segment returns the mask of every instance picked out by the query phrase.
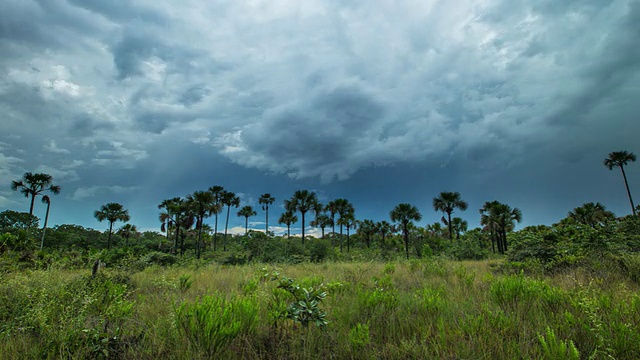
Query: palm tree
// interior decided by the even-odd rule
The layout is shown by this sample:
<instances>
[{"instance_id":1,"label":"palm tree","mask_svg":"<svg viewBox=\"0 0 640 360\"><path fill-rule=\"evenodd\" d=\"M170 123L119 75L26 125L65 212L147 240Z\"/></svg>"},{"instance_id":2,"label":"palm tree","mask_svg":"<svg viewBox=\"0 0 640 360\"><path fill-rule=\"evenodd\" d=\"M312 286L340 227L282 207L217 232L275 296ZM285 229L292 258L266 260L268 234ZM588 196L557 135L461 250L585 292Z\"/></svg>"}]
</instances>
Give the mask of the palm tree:
<instances>
[{"instance_id":1,"label":"palm tree","mask_svg":"<svg viewBox=\"0 0 640 360\"><path fill-rule=\"evenodd\" d=\"M310 225L316 227L321 227L322 239L324 239L325 235L325 228L333 225L333 220L327 215L322 213L317 216L315 220L310 223Z\"/></svg>"},{"instance_id":2,"label":"palm tree","mask_svg":"<svg viewBox=\"0 0 640 360\"><path fill-rule=\"evenodd\" d=\"M214 197L213 213L215 217L214 233L213 244L213 251L215 252L217 249L217 244L218 222L218 214L222 211L223 207L223 196L225 192L224 187L216 185L209 188L208 191L212 193Z\"/></svg>"},{"instance_id":3,"label":"palm tree","mask_svg":"<svg viewBox=\"0 0 640 360\"><path fill-rule=\"evenodd\" d=\"M407 203L401 203L396 206L390 213L390 218L392 222L398 223L401 227L403 232L405 245L405 250L407 259L409 259L409 225L414 223L412 221L419 221L423 218L417 207Z\"/></svg>"},{"instance_id":4,"label":"palm tree","mask_svg":"<svg viewBox=\"0 0 640 360\"><path fill-rule=\"evenodd\" d=\"M11 189L15 191L18 190L27 198L31 196L29 215L33 215L34 204L36 196L40 195L45 191L49 191L54 194L58 195L61 189L59 185L52 185L52 176L44 173L34 173L28 172L23 175L22 179L16 181L12 181L11 185Z\"/></svg>"},{"instance_id":5,"label":"palm tree","mask_svg":"<svg viewBox=\"0 0 640 360\"><path fill-rule=\"evenodd\" d=\"M343 227L344 223L339 220L344 217L349 215L347 214L353 213L355 210L352 204L348 200L341 198L333 201L335 208L336 212L339 216L337 223L340 227L340 251L343 252L343 243L342 239L343 231Z\"/></svg>"},{"instance_id":6,"label":"palm tree","mask_svg":"<svg viewBox=\"0 0 640 360\"><path fill-rule=\"evenodd\" d=\"M453 238L453 226L451 222L451 215L456 208L462 211L466 210L468 206L467 202L463 201L459 192L441 192L438 198L433 198L433 208L437 211L441 211L448 215L448 220L446 223L449 228L449 235L451 241Z\"/></svg>"},{"instance_id":7,"label":"palm tree","mask_svg":"<svg viewBox=\"0 0 640 360\"><path fill-rule=\"evenodd\" d=\"M197 240L196 245L196 258L199 259L201 254L201 250L202 228L204 219L213 213L216 205L214 195L209 191L197 191L187 196L187 202L192 209L196 219Z\"/></svg>"},{"instance_id":8,"label":"palm tree","mask_svg":"<svg viewBox=\"0 0 640 360\"><path fill-rule=\"evenodd\" d=\"M624 168L629 162L635 162L636 158L635 154L625 151L610 152L608 158L604 159L604 165L610 169L608 170L613 170L613 168L618 167L620 168L622 173L625 185L628 195L632 210L633 215L636 215L636 212L629 187L626 175Z\"/></svg>"},{"instance_id":9,"label":"palm tree","mask_svg":"<svg viewBox=\"0 0 640 360\"><path fill-rule=\"evenodd\" d=\"M100 210L94 211L94 217L100 222L105 220L109 221L108 248L109 250L110 248L113 225L116 221L121 221L126 222L130 220L130 217L127 210L121 204L117 203L108 203L101 206Z\"/></svg>"},{"instance_id":10,"label":"palm tree","mask_svg":"<svg viewBox=\"0 0 640 360\"><path fill-rule=\"evenodd\" d=\"M47 195L43 195L42 198L42 202L47 204L47 206L44 224L42 232L40 250L42 250L44 244L45 234L47 227L48 220L50 208L50 197Z\"/></svg>"},{"instance_id":11,"label":"palm tree","mask_svg":"<svg viewBox=\"0 0 640 360\"><path fill-rule=\"evenodd\" d=\"M286 211L285 213L281 214L281 215L278 221L279 224L286 224L287 226L287 231L288 239L290 239L290 226L298 221L297 217L294 213L290 211Z\"/></svg>"},{"instance_id":12,"label":"palm tree","mask_svg":"<svg viewBox=\"0 0 640 360\"><path fill-rule=\"evenodd\" d=\"M285 210L293 212L299 211L301 215L302 229L302 245L304 248L305 240L305 216L308 211L316 209L316 205L318 204L318 199L316 193L306 190L297 190L294 194L290 200L285 200Z\"/></svg>"},{"instance_id":13,"label":"palm tree","mask_svg":"<svg viewBox=\"0 0 640 360\"><path fill-rule=\"evenodd\" d=\"M508 204L503 204L497 201L493 201L491 202L486 202L480 210L481 218L481 224L485 225L485 229L491 232L492 243L492 247L494 251L493 243L497 244L499 253L503 254L508 250L507 237L507 232L512 231L515 226L515 222L522 222L522 212L517 208L511 208Z\"/></svg>"},{"instance_id":14,"label":"palm tree","mask_svg":"<svg viewBox=\"0 0 640 360\"><path fill-rule=\"evenodd\" d=\"M391 233L394 231L392 225L386 221L382 220L384 221L377 222L376 225L376 232L380 233L381 237L381 247L384 247L386 235Z\"/></svg>"},{"instance_id":15,"label":"palm tree","mask_svg":"<svg viewBox=\"0 0 640 360\"><path fill-rule=\"evenodd\" d=\"M589 202L591 203L586 203L579 207L577 207L568 213L568 218L569 218L579 223L589 226L595 229L599 225L601 225L608 221L614 220L615 216L613 212L607 211L604 205L598 202L597 203Z\"/></svg>"},{"instance_id":16,"label":"palm tree","mask_svg":"<svg viewBox=\"0 0 640 360\"><path fill-rule=\"evenodd\" d=\"M245 235L248 234L248 219L249 217L257 215L257 212L253 210L254 209L250 206L243 206L238 213L237 212L238 217L245 217Z\"/></svg>"},{"instance_id":17,"label":"palm tree","mask_svg":"<svg viewBox=\"0 0 640 360\"><path fill-rule=\"evenodd\" d=\"M240 203L240 198L233 193L234 192L224 191L221 196L222 204L227 205L227 214L226 219L224 236L223 251L226 251L227 238L227 234L229 218L230 210L231 206L234 206L235 208L239 207Z\"/></svg>"},{"instance_id":18,"label":"palm tree","mask_svg":"<svg viewBox=\"0 0 640 360\"><path fill-rule=\"evenodd\" d=\"M347 252L350 252L350 228L356 228L356 222L355 217L353 212L350 212L345 214L338 219L338 222L340 226L345 226L347 234Z\"/></svg>"},{"instance_id":19,"label":"palm tree","mask_svg":"<svg viewBox=\"0 0 640 360\"><path fill-rule=\"evenodd\" d=\"M129 244L129 240L131 236L138 236L139 234L138 230L136 226L131 224L126 224L116 232L118 234L124 238L125 238L125 242L128 246Z\"/></svg>"},{"instance_id":20,"label":"palm tree","mask_svg":"<svg viewBox=\"0 0 640 360\"><path fill-rule=\"evenodd\" d=\"M328 212L329 212L331 220L332 231L335 235L335 224L336 224L335 220L335 216L337 212L337 205L335 200L330 202L325 206L324 210ZM334 245L333 240L333 236L332 239L332 248Z\"/></svg>"},{"instance_id":21,"label":"palm tree","mask_svg":"<svg viewBox=\"0 0 640 360\"><path fill-rule=\"evenodd\" d=\"M467 231L468 227L468 222L458 217L454 217L451 221L452 224L452 228L456 235L456 239L460 240L459 239L460 237L460 234Z\"/></svg>"},{"instance_id":22,"label":"palm tree","mask_svg":"<svg viewBox=\"0 0 640 360\"><path fill-rule=\"evenodd\" d=\"M358 221L359 232L363 233L366 241L367 248L370 248L371 238L371 237L376 231L376 225L372 220L366 219L368 220Z\"/></svg>"},{"instance_id":23,"label":"palm tree","mask_svg":"<svg viewBox=\"0 0 640 360\"><path fill-rule=\"evenodd\" d=\"M275 199L271 194L267 193L260 195L259 202L260 205L261 203L262 207L262 210L266 211L265 212L265 232L267 236L269 235L268 216L269 210L269 206L274 203Z\"/></svg>"},{"instance_id":24,"label":"palm tree","mask_svg":"<svg viewBox=\"0 0 640 360\"><path fill-rule=\"evenodd\" d=\"M183 200L179 197L175 197L171 199L166 199L161 202L158 206L159 209L165 209L165 211L161 212L159 216L159 219L161 223L161 233L166 231L167 240L169 239L171 228L176 227L176 234L174 246L174 253L177 254L178 244L178 236L179 230L177 226L178 225L177 216L180 205Z\"/></svg>"}]
</instances>

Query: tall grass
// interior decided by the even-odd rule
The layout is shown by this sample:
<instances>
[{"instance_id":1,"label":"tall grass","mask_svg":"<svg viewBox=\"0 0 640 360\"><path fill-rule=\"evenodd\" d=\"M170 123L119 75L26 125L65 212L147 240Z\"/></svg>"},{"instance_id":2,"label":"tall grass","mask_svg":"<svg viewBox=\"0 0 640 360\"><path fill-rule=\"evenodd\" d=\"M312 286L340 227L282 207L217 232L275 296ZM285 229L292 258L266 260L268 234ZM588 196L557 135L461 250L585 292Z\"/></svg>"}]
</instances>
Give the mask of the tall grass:
<instances>
[{"instance_id":1,"label":"tall grass","mask_svg":"<svg viewBox=\"0 0 640 360\"><path fill-rule=\"evenodd\" d=\"M610 270L594 272L575 270L535 278L520 274L505 275L493 272L495 260L454 262L432 257L422 260L379 262L344 262L274 266L256 265L230 266L196 263L186 266L150 267L136 273L122 273L107 269L94 279L86 271L51 270L5 274L0 281L0 353L2 358L106 358L175 359L214 358L271 359L396 359L401 358L476 359L553 358L640 359L640 298L636 281ZM320 326L307 318L294 316L292 312L305 310L316 315L326 314L326 326ZM282 287L282 278L291 279L289 291Z\"/></svg>"}]
</instances>

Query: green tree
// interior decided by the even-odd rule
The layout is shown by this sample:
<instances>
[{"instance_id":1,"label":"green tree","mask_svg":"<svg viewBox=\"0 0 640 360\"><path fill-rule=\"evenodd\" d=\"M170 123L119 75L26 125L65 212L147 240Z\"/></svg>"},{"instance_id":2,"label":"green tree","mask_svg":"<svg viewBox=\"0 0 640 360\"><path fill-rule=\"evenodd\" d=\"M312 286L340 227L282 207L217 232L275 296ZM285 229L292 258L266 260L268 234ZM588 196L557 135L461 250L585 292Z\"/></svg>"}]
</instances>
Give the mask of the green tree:
<instances>
[{"instance_id":1,"label":"green tree","mask_svg":"<svg viewBox=\"0 0 640 360\"><path fill-rule=\"evenodd\" d=\"M308 211L316 209L316 205L318 204L318 199L316 193L306 190L297 190L294 194L290 200L285 200L285 208L287 211L294 212L298 211L301 215L302 229L302 245L304 248L305 240L305 216Z\"/></svg>"},{"instance_id":2,"label":"green tree","mask_svg":"<svg viewBox=\"0 0 640 360\"><path fill-rule=\"evenodd\" d=\"M454 211L456 209L463 211L467 210L468 204L461 197L460 193L456 192L441 192L439 197L433 198L433 206L434 210L443 212L447 214L448 218L445 225L448 225L449 233L449 237L451 241L453 238L453 225L451 222L451 215Z\"/></svg>"},{"instance_id":3,"label":"green tree","mask_svg":"<svg viewBox=\"0 0 640 360\"><path fill-rule=\"evenodd\" d=\"M244 206L238 211L237 216L240 217L245 217L245 235L248 234L248 218L252 216L256 216L257 212L253 210L254 209L250 206Z\"/></svg>"},{"instance_id":4,"label":"green tree","mask_svg":"<svg viewBox=\"0 0 640 360\"><path fill-rule=\"evenodd\" d=\"M382 221L378 222L377 221L375 231L381 235L381 248L384 248L385 244L385 239L387 235L392 233L394 230L392 225L386 221Z\"/></svg>"},{"instance_id":5,"label":"green tree","mask_svg":"<svg viewBox=\"0 0 640 360\"><path fill-rule=\"evenodd\" d=\"M278 221L279 224L286 224L287 226L287 234L289 240L290 238L290 229L291 225L297 222L298 220L297 216L291 211L287 211L282 214L281 215Z\"/></svg>"},{"instance_id":6,"label":"green tree","mask_svg":"<svg viewBox=\"0 0 640 360\"><path fill-rule=\"evenodd\" d=\"M130 218L128 211L121 204L117 203L108 203L101 206L100 210L94 211L94 216L97 220L101 222L105 220L109 221L108 245L108 249L110 249L113 224L117 221L129 222Z\"/></svg>"},{"instance_id":7,"label":"green tree","mask_svg":"<svg viewBox=\"0 0 640 360\"><path fill-rule=\"evenodd\" d=\"M196 245L196 258L199 259L201 255L201 251L202 231L204 219L213 213L216 205L214 195L209 191L197 191L192 194L188 195L186 200L188 204L193 210L196 221L197 238Z\"/></svg>"},{"instance_id":8,"label":"green tree","mask_svg":"<svg viewBox=\"0 0 640 360\"><path fill-rule=\"evenodd\" d=\"M214 197L214 203L213 214L215 218L213 241L213 251L215 252L217 249L217 244L218 222L218 215L222 210L224 205L223 202L223 198L225 191L222 186L217 185L210 187L208 191L212 193Z\"/></svg>"},{"instance_id":9,"label":"green tree","mask_svg":"<svg viewBox=\"0 0 640 360\"><path fill-rule=\"evenodd\" d=\"M330 217L326 214L319 214L314 221L311 222L310 225L316 227L320 227L321 229L322 239L324 239L325 235L325 228L333 225L333 221L331 217Z\"/></svg>"},{"instance_id":10,"label":"green tree","mask_svg":"<svg viewBox=\"0 0 640 360\"><path fill-rule=\"evenodd\" d=\"M336 213L339 217L337 223L340 227L340 235L339 239L340 245L340 251L343 252L343 239L342 241L343 234L343 230L344 222L341 222L340 219L344 218L355 211L354 207L348 200L343 198L340 198L333 201L335 207Z\"/></svg>"},{"instance_id":11,"label":"green tree","mask_svg":"<svg viewBox=\"0 0 640 360\"><path fill-rule=\"evenodd\" d=\"M227 237L230 210L231 206L235 207L235 208L239 207L240 203L240 198L233 193L234 192L224 191L221 196L222 202L227 207L227 211L224 236L223 251L226 251Z\"/></svg>"},{"instance_id":12,"label":"green tree","mask_svg":"<svg viewBox=\"0 0 640 360\"><path fill-rule=\"evenodd\" d=\"M599 226L604 225L606 222L615 220L616 217L613 212L607 210L604 205L598 202L596 203L590 202L576 208L571 211L567 215L568 218L580 224L586 225L594 229Z\"/></svg>"},{"instance_id":13,"label":"green tree","mask_svg":"<svg viewBox=\"0 0 640 360\"><path fill-rule=\"evenodd\" d=\"M631 206L633 215L636 215L636 212L629 187L626 175L624 168L629 162L636 162L636 155L632 153L625 151L618 151L616 152L611 152L608 157L604 159L604 165L610 169L608 170L612 170L618 166L621 170L629 199Z\"/></svg>"},{"instance_id":14,"label":"green tree","mask_svg":"<svg viewBox=\"0 0 640 360\"><path fill-rule=\"evenodd\" d=\"M268 237L269 233L269 228L268 224L269 214L269 206L275 202L275 198L268 193L265 193L260 196L259 200L259 204L262 204L262 210L266 211L265 212L265 233Z\"/></svg>"},{"instance_id":15,"label":"green tree","mask_svg":"<svg viewBox=\"0 0 640 360\"><path fill-rule=\"evenodd\" d=\"M515 228L515 222L522 222L522 212L517 208L511 208L511 206L495 201L490 202L486 202L480 210L481 218L481 224L484 225L486 230L490 231L492 239L492 247L495 253L495 247L493 247L493 243L497 244L499 253L503 254L508 250L507 233Z\"/></svg>"},{"instance_id":16,"label":"green tree","mask_svg":"<svg viewBox=\"0 0 640 360\"><path fill-rule=\"evenodd\" d=\"M336 201L334 200L335 201L331 201L325 206L324 211L329 212L331 220L332 231L335 235L335 223L336 225L335 216L336 215L338 210ZM333 242L333 236L332 239L332 246L336 246Z\"/></svg>"},{"instance_id":17,"label":"green tree","mask_svg":"<svg viewBox=\"0 0 640 360\"><path fill-rule=\"evenodd\" d=\"M140 234L136 226L137 225L128 224L124 224L116 233L125 239L125 244L130 245L130 244L129 240L133 237L137 237L141 235Z\"/></svg>"},{"instance_id":18,"label":"green tree","mask_svg":"<svg viewBox=\"0 0 640 360\"><path fill-rule=\"evenodd\" d=\"M20 229L25 230L32 227L37 227L39 219L35 216L29 214L25 212L18 212L11 210L6 210L0 213L0 230L6 231L9 230Z\"/></svg>"},{"instance_id":19,"label":"green tree","mask_svg":"<svg viewBox=\"0 0 640 360\"><path fill-rule=\"evenodd\" d=\"M456 235L456 239L459 240L460 238L461 233L463 233L467 231L468 227L468 222L458 217L454 217L451 221L451 227L453 231Z\"/></svg>"},{"instance_id":20,"label":"green tree","mask_svg":"<svg viewBox=\"0 0 640 360\"><path fill-rule=\"evenodd\" d=\"M347 235L347 252L350 252L350 230L351 228L355 229L356 227L356 222L355 217L353 212L350 212L345 214L338 219L338 224L342 227L343 225L346 229Z\"/></svg>"},{"instance_id":21,"label":"green tree","mask_svg":"<svg viewBox=\"0 0 640 360\"><path fill-rule=\"evenodd\" d=\"M370 248L372 235L376 232L376 224L372 221L374 220L367 219L366 220L358 221L358 232L362 233L365 239L365 241L367 248Z\"/></svg>"},{"instance_id":22,"label":"green tree","mask_svg":"<svg viewBox=\"0 0 640 360\"><path fill-rule=\"evenodd\" d=\"M42 232L41 239L40 250L42 250L43 249L46 230L47 228L48 220L50 209L50 205L51 201L49 196L47 195L43 195L42 198L42 202L46 204L47 204L45 219Z\"/></svg>"},{"instance_id":23,"label":"green tree","mask_svg":"<svg viewBox=\"0 0 640 360\"><path fill-rule=\"evenodd\" d=\"M15 191L20 191L26 198L31 197L29 214L33 216L34 205L36 196L41 195L44 191L48 191L56 195L60 193L61 188L57 185L52 185L52 176L44 173L34 173L28 172L23 175L22 179L12 181L11 185L11 189Z\"/></svg>"},{"instance_id":24,"label":"green tree","mask_svg":"<svg viewBox=\"0 0 640 360\"><path fill-rule=\"evenodd\" d=\"M391 221L399 224L403 231L405 247L405 251L407 259L409 259L409 228L410 224L413 225L413 221L419 221L423 218L417 207L407 203L401 203L396 206L390 213L390 217Z\"/></svg>"}]
</instances>

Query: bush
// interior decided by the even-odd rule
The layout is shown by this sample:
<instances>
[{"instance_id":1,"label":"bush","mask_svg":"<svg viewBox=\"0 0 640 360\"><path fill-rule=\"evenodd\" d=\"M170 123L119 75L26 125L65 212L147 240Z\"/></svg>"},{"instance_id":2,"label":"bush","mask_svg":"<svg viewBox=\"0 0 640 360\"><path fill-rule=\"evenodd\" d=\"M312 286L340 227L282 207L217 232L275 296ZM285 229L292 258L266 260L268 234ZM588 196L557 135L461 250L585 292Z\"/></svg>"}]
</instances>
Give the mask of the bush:
<instances>
[{"instance_id":1,"label":"bush","mask_svg":"<svg viewBox=\"0 0 640 360\"><path fill-rule=\"evenodd\" d=\"M161 252L154 251L147 254L142 257L140 261L144 266L158 265L161 266L169 266L178 263L179 259L174 255Z\"/></svg>"}]
</instances>

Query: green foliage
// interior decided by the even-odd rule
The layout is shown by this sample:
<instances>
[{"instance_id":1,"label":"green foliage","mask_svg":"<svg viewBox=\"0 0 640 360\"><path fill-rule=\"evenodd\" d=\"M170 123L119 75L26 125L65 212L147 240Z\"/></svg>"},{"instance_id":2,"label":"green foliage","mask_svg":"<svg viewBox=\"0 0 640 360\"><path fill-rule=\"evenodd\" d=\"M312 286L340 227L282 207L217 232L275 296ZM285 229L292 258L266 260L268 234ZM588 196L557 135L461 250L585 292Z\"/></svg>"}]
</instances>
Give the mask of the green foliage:
<instances>
[{"instance_id":1,"label":"green foliage","mask_svg":"<svg viewBox=\"0 0 640 360\"><path fill-rule=\"evenodd\" d=\"M194 349L208 358L219 357L235 338L242 334L249 334L254 327L257 319L258 307L255 301L249 298L228 300L218 293L204 296L194 302L185 302L179 305L175 311L178 330L183 334Z\"/></svg>"},{"instance_id":2,"label":"green foliage","mask_svg":"<svg viewBox=\"0 0 640 360\"><path fill-rule=\"evenodd\" d=\"M273 278L279 282L277 288L282 289L291 295L294 301L289 304L283 316L307 328L309 324L315 324L316 326L324 329L328 323L326 319L327 312L319 307L326 297L326 292L322 284L316 287L303 288L295 283L295 280L284 276Z\"/></svg>"},{"instance_id":3,"label":"green foliage","mask_svg":"<svg viewBox=\"0 0 640 360\"><path fill-rule=\"evenodd\" d=\"M580 355L572 340L558 340L553 330L547 326L545 335L538 334L538 338L543 350L544 358L548 360L580 360Z\"/></svg>"},{"instance_id":4,"label":"green foliage","mask_svg":"<svg viewBox=\"0 0 640 360\"><path fill-rule=\"evenodd\" d=\"M176 264L178 262L178 258L173 255L161 252L154 251L146 254L141 258L140 262L145 266L159 265L160 266L168 266Z\"/></svg>"},{"instance_id":5,"label":"green foliage","mask_svg":"<svg viewBox=\"0 0 640 360\"><path fill-rule=\"evenodd\" d=\"M369 325L359 323L349 331L349 340L350 344L356 351L361 350L366 347L370 345L371 341L369 329Z\"/></svg>"}]
</instances>

